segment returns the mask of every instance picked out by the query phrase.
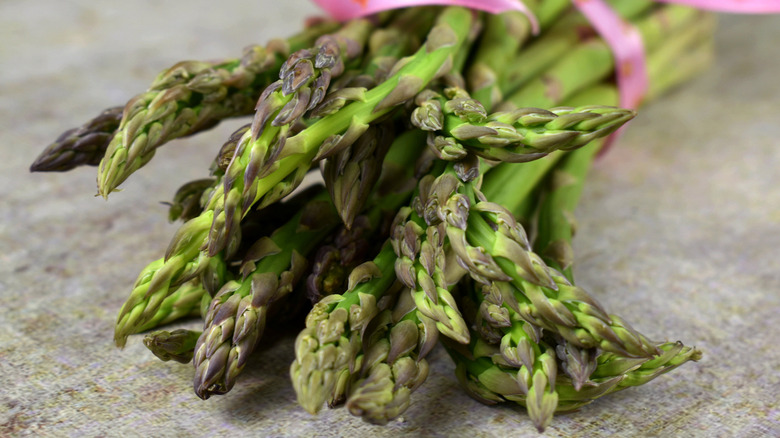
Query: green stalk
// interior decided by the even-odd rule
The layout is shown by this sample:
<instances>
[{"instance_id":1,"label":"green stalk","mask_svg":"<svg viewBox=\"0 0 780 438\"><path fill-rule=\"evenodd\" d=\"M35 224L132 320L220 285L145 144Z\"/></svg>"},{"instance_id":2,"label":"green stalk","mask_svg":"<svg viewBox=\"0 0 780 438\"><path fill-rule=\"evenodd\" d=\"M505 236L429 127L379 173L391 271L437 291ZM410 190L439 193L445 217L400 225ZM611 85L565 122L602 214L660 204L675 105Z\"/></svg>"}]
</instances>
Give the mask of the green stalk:
<instances>
[{"instance_id":1,"label":"green stalk","mask_svg":"<svg viewBox=\"0 0 780 438\"><path fill-rule=\"evenodd\" d=\"M214 220L209 237L209 254L214 254L226 246L230 239L232 225L255 204L265 205L278 199L279 193L273 190L289 176L304 173L315 159L337 152L350 144L365 131L370 123L387 114L400 104L414 96L441 72L442 68L452 57L464 40L471 21L471 12L458 8L446 8L438 18L437 24L431 31L425 46L414 55L396 65L397 71L383 83L366 92L364 98L316 121L298 134L283 142L283 152L277 141L277 136L283 139L281 129L271 126L259 133L255 129L251 139L251 147L242 147L242 142L227 173L225 186L224 209L214 205ZM263 165L271 172L266 175L261 173L257 164L253 164L254 171L246 173L253 156L265 154L252 152L271 148L274 142L278 143L272 149L281 151L278 160L270 160ZM283 104L282 100L261 106L255 121L258 127L277 114ZM285 183L293 188L300 181L295 177Z\"/></svg>"},{"instance_id":2,"label":"green stalk","mask_svg":"<svg viewBox=\"0 0 780 438\"><path fill-rule=\"evenodd\" d=\"M602 39L591 38L573 46L569 44L565 55L556 60L554 64L544 69L543 74L525 82L515 91L508 93L504 103L498 108L503 109L513 106L549 108L559 101L606 78L614 72L614 60L610 49ZM663 5L655 8L647 14L637 18L634 23L642 37L646 53L651 54L660 47L664 46L675 39L678 33L683 32L703 16L701 12L691 8L673 5ZM628 5L635 2L620 2Z\"/></svg>"},{"instance_id":3,"label":"green stalk","mask_svg":"<svg viewBox=\"0 0 780 438\"><path fill-rule=\"evenodd\" d=\"M525 403L529 416L539 431L543 431L550 423L557 408L559 398L556 389L558 370L555 358L555 350L541 340L541 330L525 320L508 304L504 298L508 291L507 285L492 280L489 285L484 285L479 292L470 287L470 297L479 305L474 324L481 333L486 331L494 333L500 346L498 351L492 355L493 361L505 367L517 369L517 382L526 398ZM473 352L493 347L479 347L479 340L469 346Z\"/></svg>"},{"instance_id":4,"label":"green stalk","mask_svg":"<svg viewBox=\"0 0 780 438\"><path fill-rule=\"evenodd\" d=\"M201 253L197 240L178 238L180 243L177 247L169 248L169 252L176 251L176 255L157 260L149 264L139 275L134 285L132 292L120 310L115 328L114 339L117 346L123 347L129 335L138 332L140 328L153 318L166 298L174 292L181 284L197 276L211 263L211 259L197 256ZM186 223L179 229L177 237L183 234L195 239L205 239L207 235L207 225L203 219L196 218Z\"/></svg>"},{"instance_id":5,"label":"green stalk","mask_svg":"<svg viewBox=\"0 0 780 438\"><path fill-rule=\"evenodd\" d=\"M230 254L230 246L238 239L239 223L254 203L255 196L253 182L267 174L275 175L278 156L288 147L287 138L295 124L299 122L307 111L319 105L324 98L332 78L340 76L349 62L359 62L372 24L364 19L350 21L335 33L320 37L314 47L296 52L284 63L279 73L280 80L269 86L260 97L252 126L238 141L234 157L225 172L222 194L216 192L214 201L206 209L213 211L213 220L208 240L208 255L212 256L226 248ZM300 182L310 167L311 160L306 166L301 166L292 174L283 175L290 178L258 206L263 207L290 193ZM364 130L355 134L353 141L363 134Z\"/></svg>"},{"instance_id":6,"label":"green stalk","mask_svg":"<svg viewBox=\"0 0 780 438\"><path fill-rule=\"evenodd\" d=\"M350 273L345 293L325 296L315 304L306 321L306 327L296 339L296 360L291 366L291 377L301 406L311 413L317 413L326 400L330 406L342 401L346 389L344 385L356 370L357 357L361 349L361 332L378 312L377 303L385 296L391 294L395 280L394 263L396 258L393 246L387 242L373 260L356 267ZM413 163L424 146L424 132L410 130L399 136L391 147L383 166L383 173L378 184L369 215L379 216L380 211L394 211L401 205L407 203L414 186Z\"/></svg>"},{"instance_id":7,"label":"green stalk","mask_svg":"<svg viewBox=\"0 0 780 438\"><path fill-rule=\"evenodd\" d=\"M502 91L506 94L510 94L526 86L532 80L561 59L569 55L576 46L595 34L587 20L576 9L572 9L558 20L536 39L524 50L511 59L507 68L508 74L506 79L502 84ZM617 14L628 21L634 21L645 12L652 8L656 3L650 0L624 1L610 0L610 5Z\"/></svg>"},{"instance_id":8,"label":"green stalk","mask_svg":"<svg viewBox=\"0 0 780 438\"><path fill-rule=\"evenodd\" d=\"M532 26L527 16L519 11L510 11L500 14L488 15L485 21L485 28L480 37L480 42L473 59L466 72L466 77L472 96L489 109L502 100L502 90L512 69L512 61L516 58L519 48L525 45L531 35ZM540 30L545 31L570 5L570 0L539 1L525 2L527 6L536 17L539 23Z\"/></svg>"},{"instance_id":9,"label":"green stalk","mask_svg":"<svg viewBox=\"0 0 780 438\"><path fill-rule=\"evenodd\" d=\"M482 104L457 87L451 87L444 90L445 97L430 91L417 96L417 106L412 114L412 124L423 130L430 132L428 144L439 159L450 161L460 161L470 153L487 159L508 162L525 162L538 159L556 150L571 150L582 146L597 138L606 137L635 116L633 110L589 105L578 108L564 107L554 108L550 111L534 108L519 108L511 111L499 112L489 115Z\"/></svg>"},{"instance_id":10,"label":"green stalk","mask_svg":"<svg viewBox=\"0 0 780 438\"><path fill-rule=\"evenodd\" d=\"M468 343L469 339L468 327L464 320L452 295L445 274L445 235L443 226L428 225L422 215L423 211L405 207L400 210L395 220L396 225L392 231L391 239L397 258L395 262L395 275L406 287L410 288L418 311L422 315L435 321L437 330L446 336L462 343ZM435 183L430 175L423 178L420 183L421 188ZM413 201L412 205L425 205L424 194Z\"/></svg>"}]
</instances>

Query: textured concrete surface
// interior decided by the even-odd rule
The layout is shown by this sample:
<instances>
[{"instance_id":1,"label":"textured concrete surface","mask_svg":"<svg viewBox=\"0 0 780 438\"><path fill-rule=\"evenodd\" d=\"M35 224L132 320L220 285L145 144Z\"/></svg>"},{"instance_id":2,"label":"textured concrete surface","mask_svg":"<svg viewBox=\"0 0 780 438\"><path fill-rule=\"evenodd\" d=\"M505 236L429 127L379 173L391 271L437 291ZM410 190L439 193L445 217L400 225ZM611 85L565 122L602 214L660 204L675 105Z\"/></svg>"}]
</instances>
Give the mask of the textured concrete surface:
<instances>
[{"instance_id":1,"label":"textured concrete surface","mask_svg":"<svg viewBox=\"0 0 780 438\"><path fill-rule=\"evenodd\" d=\"M432 374L404 418L384 428L365 425L342 409L311 416L298 408L286 374L293 354L289 337L258 353L231 394L201 402L192 392L190 366L158 362L134 337L124 351L115 350L111 341L114 318L139 270L149 261L159 257L176 227L167 223L161 201L168 199L181 182L202 176L217 146L240 122L226 123L209 133L165 147L108 202L94 197L94 168L62 174L28 174L27 168L39 151L62 131L143 90L156 72L182 58L203 59L237 55L243 45L293 33L314 9L307 1L263 1L115 2L6 0L0 3L0 320L0 436L50 436L537 436L523 411L509 406L488 408L469 399L458 389L449 360L441 351L434 352ZM678 339L704 350L703 361L687 365L648 384L607 397L575 413L556 418L546 436L780 436L780 354L776 341L780 319L780 151L780 88L776 80L780 65L780 17L723 16L717 40L718 62L709 72L643 110L616 148L597 164L589 179L578 216L580 227L576 242L578 280L609 308L655 339Z\"/></svg>"}]
</instances>

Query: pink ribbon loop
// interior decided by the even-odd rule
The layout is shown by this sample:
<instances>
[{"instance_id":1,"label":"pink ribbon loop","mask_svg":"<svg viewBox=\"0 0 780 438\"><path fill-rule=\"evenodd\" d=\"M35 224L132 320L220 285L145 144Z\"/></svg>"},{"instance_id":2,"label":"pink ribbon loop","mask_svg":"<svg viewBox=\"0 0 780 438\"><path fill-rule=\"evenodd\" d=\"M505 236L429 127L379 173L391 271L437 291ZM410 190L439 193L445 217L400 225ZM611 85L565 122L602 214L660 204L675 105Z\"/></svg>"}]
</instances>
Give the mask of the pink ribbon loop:
<instances>
[{"instance_id":1,"label":"pink ribbon loop","mask_svg":"<svg viewBox=\"0 0 780 438\"><path fill-rule=\"evenodd\" d=\"M638 107L649 86L643 41L640 32L632 25L624 20L607 4L602 0L574 0L574 3L612 50L615 61L616 77L621 107L634 109Z\"/></svg>"}]
</instances>

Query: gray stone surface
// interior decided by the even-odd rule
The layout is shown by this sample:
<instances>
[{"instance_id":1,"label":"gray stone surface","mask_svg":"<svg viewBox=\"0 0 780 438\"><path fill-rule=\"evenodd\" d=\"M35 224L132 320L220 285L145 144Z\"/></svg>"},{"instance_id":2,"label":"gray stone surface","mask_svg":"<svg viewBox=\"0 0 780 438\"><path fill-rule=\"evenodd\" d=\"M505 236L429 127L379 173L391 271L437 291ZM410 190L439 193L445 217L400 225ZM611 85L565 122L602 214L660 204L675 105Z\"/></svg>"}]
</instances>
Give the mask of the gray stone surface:
<instances>
[{"instance_id":1,"label":"gray stone surface","mask_svg":"<svg viewBox=\"0 0 780 438\"><path fill-rule=\"evenodd\" d=\"M403 419L383 428L366 425L341 408L312 417L297 407L286 373L293 356L290 338L284 338L256 356L231 394L201 402L192 392L190 366L158 362L134 336L124 351L115 350L111 342L114 319L139 269L161 254L176 227L167 223L161 201L168 199L181 182L202 176L217 146L240 122L229 122L210 132L166 147L107 202L94 197L94 168L62 174L29 174L27 168L39 151L62 131L141 91L159 70L182 58L203 59L237 55L243 45L292 33L315 8L305 1L255 1L117 2L4 0L0 5L0 351L0 435L69 436L537 436L522 409L483 406L466 397L457 386L448 357L439 350L434 353L432 375ZM557 416L546 436L780 436L780 353L776 342L780 320L780 183L779 123L780 17L723 16L717 39L718 60L710 71L642 111L618 145L594 167L578 215L580 227L576 242L578 281L612 310L655 339L679 339L704 351L705 358L640 387L609 396L573 414Z\"/></svg>"}]
</instances>

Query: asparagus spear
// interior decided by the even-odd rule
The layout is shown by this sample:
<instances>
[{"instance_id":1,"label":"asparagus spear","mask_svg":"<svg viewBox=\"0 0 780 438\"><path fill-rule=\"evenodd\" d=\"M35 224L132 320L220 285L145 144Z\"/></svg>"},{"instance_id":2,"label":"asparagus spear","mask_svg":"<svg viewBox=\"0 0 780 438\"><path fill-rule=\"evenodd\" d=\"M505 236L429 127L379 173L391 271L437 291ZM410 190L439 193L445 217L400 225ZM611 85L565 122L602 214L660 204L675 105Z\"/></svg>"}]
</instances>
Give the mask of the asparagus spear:
<instances>
[{"instance_id":1,"label":"asparagus spear","mask_svg":"<svg viewBox=\"0 0 780 438\"><path fill-rule=\"evenodd\" d=\"M163 361L173 360L182 363L189 363L192 359L194 348L197 340L201 333L196 331L181 329L170 331L161 330L150 333L145 336L143 341L145 346L157 357Z\"/></svg>"},{"instance_id":2,"label":"asparagus spear","mask_svg":"<svg viewBox=\"0 0 780 438\"><path fill-rule=\"evenodd\" d=\"M449 289L445 275L445 260L444 249L446 233L439 222L428 226L423 218L424 212L407 207L400 209L396 218L391 241L397 257L395 264L395 275L405 286L410 288L418 310L422 315L435 321L437 329L444 335L462 343L467 343L469 339L468 328ZM433 177L429 175L423 178L420 183L421 187L431 186ZM425 206L425 198L421 189L421 195L413 201L413 205Z\"/></svg>"},{"instance_id":3,"label":"asparagus spear","mask_svg":"<svg viewBox=\"0 0 780 438\"><path fill-rule=\"evenodd\" d=\"M560 368L563 373L571 379L571 384L576 391L580 391L584 386L590 383L590 379L598 364L597 359L600 353L599 349L593 348L581 348L569 342L562 338L559 338L555 350L557 356L560 362Z\"/></svg>"},{"instance_id":4,"label":"asparagus spear","mask_svg":"<svg viewBox=\"0 0 780 438\"><path fill-rule=\"evenodd\" d=\"M326 296L316 303L306 319L306 327L296 338L296 359L291 366L291 376L300 406L312 413L318 412L326 401L332 406L342 401L346 391L346 384L360 368L356 363L361 347L361 334L386 300L394 295L395 285L394 267L395 255L390 244L386 243L375 258L354 268L349 275L345 292ZM407 201L415 185L409 183L414 166L410 165L423 148L424 134L418 131L408 131L396 139L387 156L377 189L377 198L369 216L383 209L394 210Z\"/></svg>"},{"instance_id":5,"label":"asparagus spear","mask_svg":"<svg viewBox=\"0 0 780 438\"><path fill-rule=\"evenodd\" d=\"M331 204L325 200L327 194L321 193L289 221L270 236L257 241L247 254L241 268L242 277L224 285L213 299L205 317L204 329L197 343L193 360L195 368L194 389L199 397L206 399L213 394L224 394L230 390L263 332L269 306L291 292L303 274L307 262L306 256L330 231L337 224L337 217Z\"/></svg>"},{"instance_id":6,"label":"asparagus spear","mask_svg":"<svg viewBox=\"0 0 780 438\"><path fill-rule=\"evenodd\" d=\"M380 174L382 162L393 140L392 122L369 127L365 134L353 144L325 162L322 173L334 204L347 229L351 228L356 216L362 209Z\"/></svg>"},{"instance_id":7,"label":"asparagus spear","mask_svg":"<svg viewBox=\"0 0 780 438\"><path fill-rule=\"evenodd\" d=\"M30 167L30 172L53 171L66 171L81 165L97 165L102 158L107 146L121 122L123 107L113 107L105 110L82 126L65 131L51 144L42 151Z\"/></svg>"},{"instance_id":8,"label":"asparagus spear","mask_svg":"<svg viewBox=\"0 0 780 438\"><path fill-rule=\"evenodd\" d=\"M499 349L492 357L493 361L503 366L517 370L517 381L526 397L525 403L530 418L539 431L543 431L550 423L557 408L559 398L556 389L558 370L555 349L542 339L540 329L527 321L509 306L504 306L507 294L512 293L505 285L494 281L487 285L483 285L480 292L472 287L466 287L480 307L475 319L477 327L483 326L480 321L500 334ZM465 284L473 284L473 280L466 280Z\"/></svg>"},{"instance_id":9,"label":"asparagus spear","mask_svg":"<svg viewBox=\"0 0 780 438\"><path fill-rule=\"evenodd\" d=\"M121 347L125 345L127 337L149 321L155 315L165 299L183 283L199 275L209 263L218 263L223 259L217 258L210 259L196 256L200 253L197 241L183 239L179 239L180 244L176 247L169 247L168 254L174 251L178 253L174 256L156 260L143 269L137 279L130 295L120 310L115 328L114 339L117 346ZM198 223L197 218L188 222L180 229L179 233L188 234L195 228L205 228L203 223ZM201 230L200 234L192 233L195 238L199 235L205 240L206 233Z\"/></svg>"},{"instance_id":10,"label":"asparagus spear","mask_svg":"<svg viewBox=\"0 0 780 438\"><path fill-rule=\"evenodd\" d=\"M413 112L412 123L421 129L430 131L429 144L441 159L450 160L462 159L469 151L488 159L512 162L523 162L538 159L555 150L572 150L611 133L635 116L635 111L611 107L587 106L578 108L560 107L548 111L537 108L522 108L511 111L495 113L487 116L484 106L461 89L450 88L445 90L446 100L432 93L418 96L418 108ZM436 99L439 103L430 103L430 99Z\"/></svg>"},{"instance_id":11,"label":"asparagus spear","mask_svg":"<svg viewBox=\"0 0 780 438\"><path fill-rule=\"evenodd\" d=\"M272 80L272 73L278 71L288 53L310 45L314 39L335 27L334 23L324 22L309 28L287 40L273 40L266 46L249 46L241 58L214 63L195 61L187 61L179 63L158 75L149 90L131 99L125 107L121 124L108 145L98 170L98 193L105 198L132 173L147 163L153 156L156 148L168 141L212 127L222 119L251 113L258 95Z\"/></svg>"},{"instance_id":12,"label":"asparagus spear","mask_svg":"<svg viewBox=\"0 0 780 438\"><path fill-rule=\"evenodd\" d=\"M254 204L264 205L278 199L278 184L286 178L308 168L312 161L332 154L351 144L367 128L368 124L387 114L398 105L408 100L436 76L448 70L444 68L465 38L471 21L470 12L459 8L446 8L438 18L437 24L431 31L425 46L414 55L398 63L393 74L383 83L366 92L364 99L351 103L337 112L320 119L296 135L288 139L281 154L268 161L273 170L265 176L253 167L247 167L250 163L250 149L264 149L270 146L280 132L272 126L265 130L252 141L253 147L242 150L240 146L226 177L224 211L214 212L214 223L209 239L209 253L213 254L226 245L230 230L230 223L234 222ZM280 110L276 102L260 105L255 126L260 127ZM298 185L294 177L288 184Z\"/></svg>"},{"instance_id":13,"label":"asparagus spear","mask_svg":"<svg viewBox=\"0 0 780 438\"><path fill-rule=\"evenodd\" d=\"M467 197L473 206L467 220L463 220L461 216L449 221L447 233L454 250L469 269L472 277L479 281L491 280L506 281L514 288L512 295L518 301L510 302L510 306L527 321L546 329L558 333L572 343L587 348L596 347L628 356L648 357L656 354L655 347L646 339L621 320L606 313L597 302L582 289L573 285L558 272L546 266L539 256L530 251L527 239L509 212L499 205L483 201L478 203L472 191ZM455 226L459 222L466 225L463 229Z\"/></svg>"}]
</instances>

